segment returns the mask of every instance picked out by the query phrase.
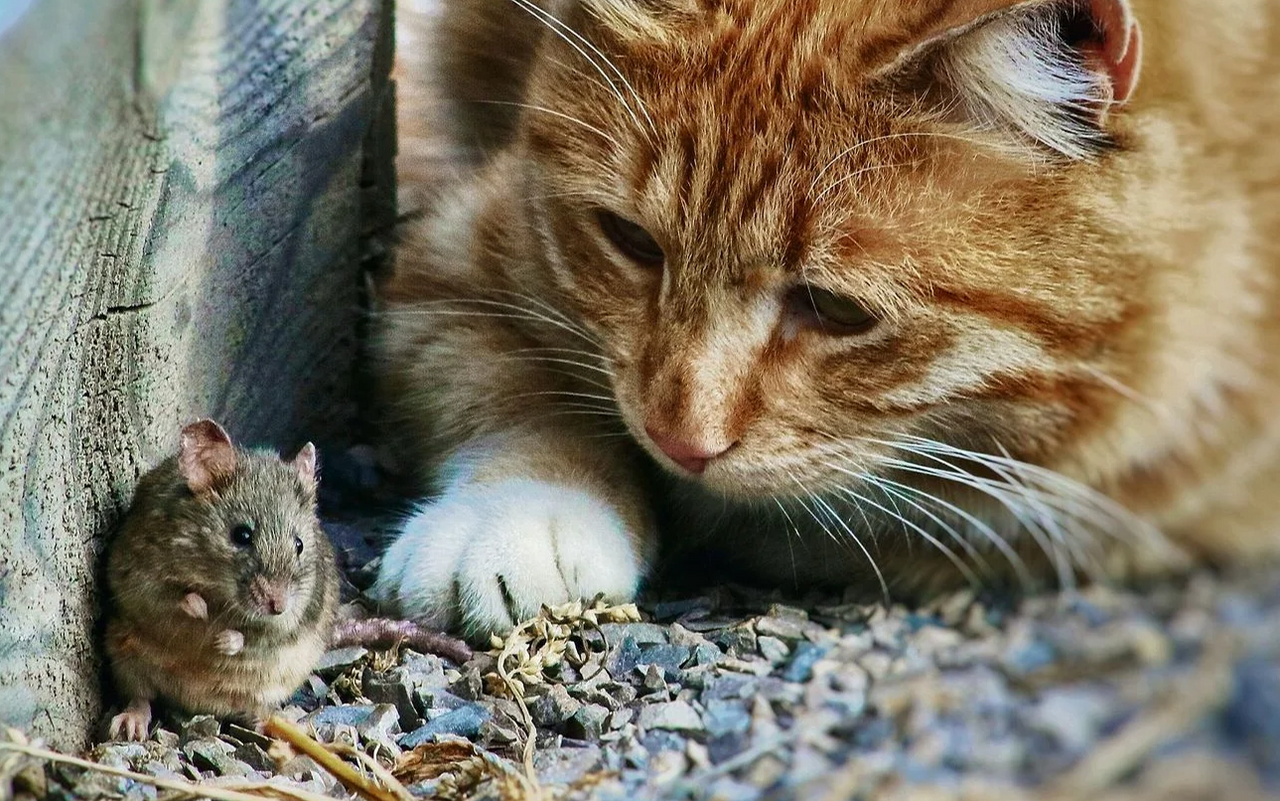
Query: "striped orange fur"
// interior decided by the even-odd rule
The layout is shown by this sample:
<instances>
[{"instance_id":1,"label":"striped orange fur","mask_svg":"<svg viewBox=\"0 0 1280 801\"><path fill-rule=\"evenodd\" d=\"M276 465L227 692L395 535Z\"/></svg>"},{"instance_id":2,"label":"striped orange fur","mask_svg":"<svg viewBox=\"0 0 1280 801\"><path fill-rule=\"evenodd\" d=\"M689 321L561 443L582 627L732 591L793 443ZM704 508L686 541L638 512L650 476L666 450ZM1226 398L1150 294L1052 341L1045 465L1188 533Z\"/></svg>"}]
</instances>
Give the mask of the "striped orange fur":
<instances>
[{"instance_id":1,"label":"striped orange fur","mask_svg":"<svg viewBox=\"0 0 1280 801\"><path fill-rule=\"evenodd\" d=\"M381 287L377 347L391 438L418 464L437 498L398 541L378 591L410 612L482 631L506 626L541 603L592 589L627 597L650 564L658 522L676 543L709 542L723 559L775 580L883 583L889 589L1014 574L1027 581L1263 557L1280 552L1280 508L1266 493L1280 478L1280 248L1280 147L1275 144L1280 74L1265 31L1280 23L1280 5L1220 0L452 0L424 37L402 44L401 81L432 102L402 108L403 174L419 176L442 142L462 165L411 186L428 199L425 217L406 226L393 271ZM562 519L553 496L512 534L496 533L484 506L511 480L580 492L602 505L610 537L572 539L587 555L566 557L554 531L597 524ZM616 549L629 549L609 586L595 586L563 561L612 562ZM528 566L548 547L558 552L545 570ZM461 545L440 530L468 531Z\"/></svg>"}]
</instances>

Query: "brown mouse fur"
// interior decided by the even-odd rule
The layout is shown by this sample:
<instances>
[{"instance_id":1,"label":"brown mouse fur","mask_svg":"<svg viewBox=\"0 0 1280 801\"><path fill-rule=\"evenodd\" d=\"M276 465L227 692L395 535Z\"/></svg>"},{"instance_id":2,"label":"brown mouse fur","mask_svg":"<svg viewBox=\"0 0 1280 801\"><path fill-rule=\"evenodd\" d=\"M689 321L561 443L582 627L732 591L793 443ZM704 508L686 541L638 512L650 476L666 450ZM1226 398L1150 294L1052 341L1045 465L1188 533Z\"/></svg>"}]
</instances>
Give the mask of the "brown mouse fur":
<instances>
[{"instance_id":1,"label":"brown mouse fur","mask_svg":"<svg viewBox=\"0 0 1280 801\"><path fill-rule=\"evenodd\" d=\"M221 426L206 419L184 427L179 454L164 461L141 480L133 504L108 555L107 577L112 601L105 645L117 687L130 706L111 721L111 736L145 739L152 700L164 699L188 711L256 718L288 697L306 677L329 642L339 598L338 576L332 547L321 529L316 510L315 449L309 442L290 463L269 452L237 449Z\"/></svg>"}]
</instances>

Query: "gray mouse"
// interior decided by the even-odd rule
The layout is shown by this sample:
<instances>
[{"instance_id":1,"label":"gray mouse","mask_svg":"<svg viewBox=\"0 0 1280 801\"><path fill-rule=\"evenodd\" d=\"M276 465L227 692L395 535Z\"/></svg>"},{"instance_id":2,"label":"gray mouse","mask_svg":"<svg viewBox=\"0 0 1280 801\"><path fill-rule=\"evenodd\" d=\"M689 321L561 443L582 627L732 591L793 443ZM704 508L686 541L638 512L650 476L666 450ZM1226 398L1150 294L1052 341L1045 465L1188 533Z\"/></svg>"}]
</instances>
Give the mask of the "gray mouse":
<instances>
[{"instance_id":1,"label":"gray mouse","mask_svg":"<svg viewBox=\"0 0 1280 801\"><path fill-rule=\"evenodd\" d=\"M330 642L339 600L339 580L332 547L320 526L316 505L316 448L308 442L290 462L269 451L239 449L219 424L202 419L182 429L179 451L144 476L108 557L107 577L111 603L106 630L106 648L115 682L129 705L110 722L111 738L146 739L153 701L165 700L189 712L261 720L268 711L288 698L309 674Z\"/></svg>"}]
</instances>

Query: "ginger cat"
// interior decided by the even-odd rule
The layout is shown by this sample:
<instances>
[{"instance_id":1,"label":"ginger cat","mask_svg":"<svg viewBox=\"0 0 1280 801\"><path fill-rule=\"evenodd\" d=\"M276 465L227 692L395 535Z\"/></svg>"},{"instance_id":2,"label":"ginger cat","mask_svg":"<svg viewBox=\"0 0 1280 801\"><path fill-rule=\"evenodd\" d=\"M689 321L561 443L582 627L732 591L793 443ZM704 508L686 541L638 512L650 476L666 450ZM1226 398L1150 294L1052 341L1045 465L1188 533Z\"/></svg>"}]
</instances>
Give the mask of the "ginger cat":
<instances>
[{"instance_id":1,"label":"ginger cat","mask_svg":"<svg viewBox=\"0 0 1280 801\"><path fill-rule=\"evenodd\" d=\"M1184 564L1275 557L1280 545L1280 361L1280 55L1280 4L1244 0L448 0L422 40L402 45L402 180L431 199L425 216L406 227L393 272L381 287L377 352L395 440L419 463L433 493L389 550L375 592L407 614L478 633L504 629L546 604L579 596L631 597L654 559L657 530L770 582L868 584L892 594L957 581L1059 582ZM424 142L441 135L465 165L447 177Z\"/></svg>"}]
</instances>

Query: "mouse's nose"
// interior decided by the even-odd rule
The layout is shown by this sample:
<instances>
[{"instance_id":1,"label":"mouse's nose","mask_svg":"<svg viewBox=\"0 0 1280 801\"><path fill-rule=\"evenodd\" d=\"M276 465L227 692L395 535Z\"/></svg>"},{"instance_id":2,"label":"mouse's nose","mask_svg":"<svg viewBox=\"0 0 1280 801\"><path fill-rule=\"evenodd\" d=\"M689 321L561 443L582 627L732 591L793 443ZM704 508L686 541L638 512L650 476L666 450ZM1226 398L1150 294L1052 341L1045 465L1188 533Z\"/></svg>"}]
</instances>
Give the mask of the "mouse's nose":
<instances>
[{"instance_id":1,"label":"mouse's nose","mask_svg":"<svg viewBox=\"0 0 1280 801\"><path fill-rule=\"evenodd\" d=\"M267 611L273 615L278 615L283 614L287 607L287 595L283 592L274 592L267 596L266 603Z\"/></svg>"},{"instance_id":2,"label":"mouse's nose","mask_svg":"<svg viewBox=\"0 0 1280 801\"><path fill-rule=\"evenodd\" d=\"M289 590L287 582L274 582L263 576L258 576L252 583L250 589L251 598L255 605L264 613L276 616L283 614L287 610Z\"/></svg>"},{"instance_id":3,"label":"mouse's nose","mask_svg":"<svg viewBox=\"0 0 1280 801\"><path fill-rule=\"evenodd\" d=\"M674 462L688 472L694 474L702 474L711 460L722 455L732 448L735 443L723 447L706 445L668 434L653 424L647 424L645 428L646 432L655 445Z\"/></svg>"}]
</instances>

